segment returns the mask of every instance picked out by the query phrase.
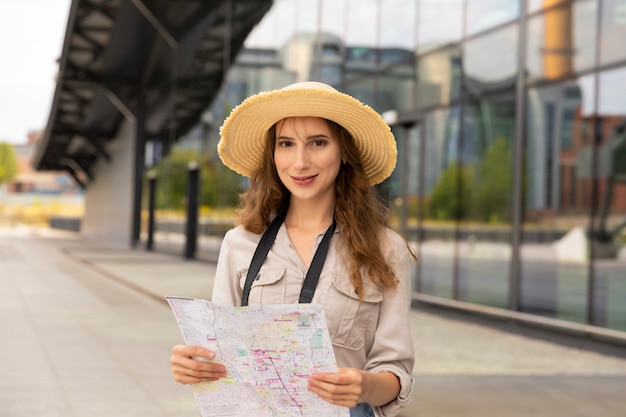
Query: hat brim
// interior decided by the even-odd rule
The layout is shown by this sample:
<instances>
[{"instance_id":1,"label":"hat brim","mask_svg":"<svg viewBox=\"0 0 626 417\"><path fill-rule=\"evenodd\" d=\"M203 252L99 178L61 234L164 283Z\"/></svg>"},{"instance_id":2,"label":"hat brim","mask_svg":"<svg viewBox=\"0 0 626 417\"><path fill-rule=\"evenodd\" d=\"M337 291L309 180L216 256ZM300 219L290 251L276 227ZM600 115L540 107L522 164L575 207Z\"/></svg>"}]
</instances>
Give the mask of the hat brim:
<instances>
[{"instance_id":1,"label":"hat brim","mask_svg":"<svg viewBox=\"0 0 626 417\"><path fill-rule=\"evenodd\" d=\"M282 89L257 94L248 98L233 110L220 129L220 140L218 144L218 154L225 165L242 175L250 178L261 165L265 138L269 129L280 120L290 117L318 117L333 121L343 127L352 135L359 150L366 175L371 186L377 184L390 176L396 164L397 158L396 143L390 128L378 113L351 96L337 91L321 83L303 83Z\"/></svg>"}]
</instances>

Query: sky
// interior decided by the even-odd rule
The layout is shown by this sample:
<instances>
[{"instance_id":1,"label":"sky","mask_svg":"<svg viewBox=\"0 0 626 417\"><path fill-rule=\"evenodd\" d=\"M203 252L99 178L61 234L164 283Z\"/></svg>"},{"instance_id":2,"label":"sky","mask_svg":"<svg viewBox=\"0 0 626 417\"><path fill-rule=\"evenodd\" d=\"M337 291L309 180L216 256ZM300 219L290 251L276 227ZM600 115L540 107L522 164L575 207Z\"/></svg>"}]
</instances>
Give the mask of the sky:
<instances>
[{"instance_id":1,"label":"sky","mask_svg":"<svg viewBox=\"0 0 626 417\"><path fill-rule=\"evenodd\" d=\"M45 128L49 114L56 84L54 79L58 69L57 60L61 55L71 0L0 0L0 142L25 143L29 131Z\"/></svg>"}]
</instances>

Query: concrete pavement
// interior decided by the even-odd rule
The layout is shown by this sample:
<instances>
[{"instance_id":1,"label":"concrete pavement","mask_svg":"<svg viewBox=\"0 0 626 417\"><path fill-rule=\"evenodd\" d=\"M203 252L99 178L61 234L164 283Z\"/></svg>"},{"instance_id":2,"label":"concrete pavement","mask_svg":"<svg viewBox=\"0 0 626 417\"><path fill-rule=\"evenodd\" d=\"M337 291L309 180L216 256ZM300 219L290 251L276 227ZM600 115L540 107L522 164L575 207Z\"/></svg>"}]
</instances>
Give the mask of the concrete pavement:
<instances>
[{"instance_id":1,"label":"concrete pavement","mask_svg":"<svg viewBox=\"0 0 626 417\"><path fill-rule=\"evenodd\" d=\"M169 357L172 346L183 340L163 296L170 295L210 298L214 264L203 261L185 261L179 256L135 250L85 240L72 233L24 227L0 228L0 332L3 342L0 349L0 417L43 416L79 416L100 417L170 416L185 417L198 415L190 388L176 384L169 373ZM420 305L411 314L416 356L416 396L403 417L563 416L616 417L626 415L626 348L573 337Z\"/></svg>"}]
</instances>

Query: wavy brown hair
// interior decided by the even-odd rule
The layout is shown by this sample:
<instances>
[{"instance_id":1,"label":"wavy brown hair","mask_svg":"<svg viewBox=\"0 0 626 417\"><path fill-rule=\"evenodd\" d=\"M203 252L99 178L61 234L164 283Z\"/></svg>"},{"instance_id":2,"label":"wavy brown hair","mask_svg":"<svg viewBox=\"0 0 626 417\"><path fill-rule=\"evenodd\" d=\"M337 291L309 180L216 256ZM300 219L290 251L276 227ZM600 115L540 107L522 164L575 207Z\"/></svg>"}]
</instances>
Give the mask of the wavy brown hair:
<instances>
[{"instance_id":1,"label":"wavy brown hair","mask_svg":"<svg viewBox=\"0 0 626 417\"><path fill-rule=\"evenodd\" d=\"M356 293L362 298L363 281L361 269L372 282L384 288L396 288L397 280L392 269L383 256L380 245L384 230L388 225L388 210L376 189L370 186L364 170L359 151L352 136L342 127L334 122L326 120L333 135L337 138L341 151L343 163L339 171L335 184L335 218L343 242L344 254L350 270L350 279ZM280 180L274 161L276 124L269 129L265 142L262 164L252 175L250 186L242 195L238 223L253 233L262 234L271 221L274 215L289 204L290 193Z\"/></svg>"}]
</instances>

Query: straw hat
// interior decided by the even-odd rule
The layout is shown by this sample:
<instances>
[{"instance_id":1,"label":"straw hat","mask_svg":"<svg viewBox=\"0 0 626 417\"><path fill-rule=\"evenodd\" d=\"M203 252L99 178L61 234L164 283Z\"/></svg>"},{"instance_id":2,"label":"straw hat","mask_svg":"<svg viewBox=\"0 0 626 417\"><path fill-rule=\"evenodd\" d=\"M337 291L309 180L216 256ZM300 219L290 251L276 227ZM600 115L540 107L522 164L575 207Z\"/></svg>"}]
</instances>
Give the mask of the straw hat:
<instances>
[{"instance_id":1,"label":"straw hat","mask_svg":"<svg viewBox=\"0 0 626 417\"><path fill-rule=\"evenodd\" d=\"M347 130L353 137L360 152L366 175L372 187L390 176L396 164L397 152L395 140L390 128L372 108L326 84L318 82L303 82L290 85L281 89L265 92L249 97L236 107L226 119L220 130L220 140L218 144L218 154L225 165L240 174L249 177L261 166L265 137L268 131L276 122L288 117L319 117L333 121Z\"/></svg>"}]
</instances>

